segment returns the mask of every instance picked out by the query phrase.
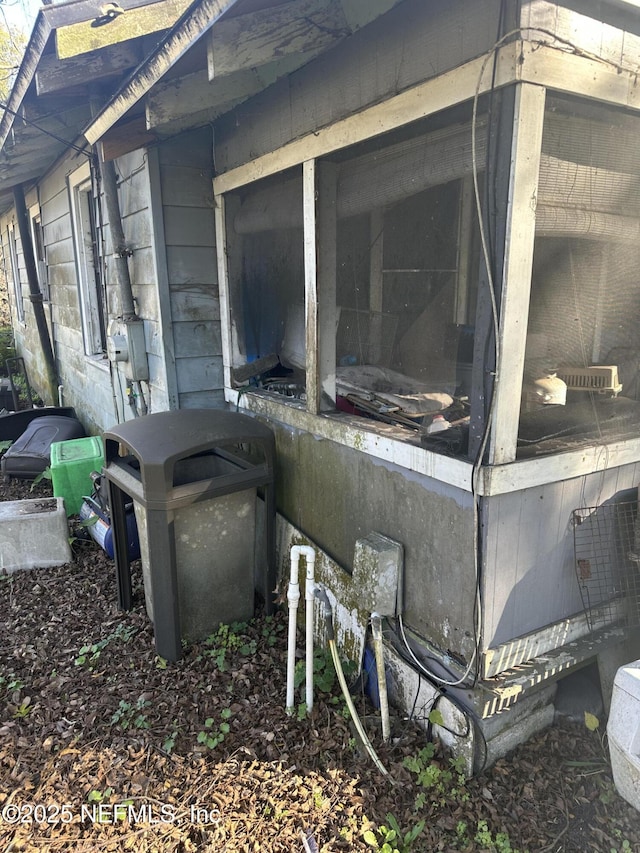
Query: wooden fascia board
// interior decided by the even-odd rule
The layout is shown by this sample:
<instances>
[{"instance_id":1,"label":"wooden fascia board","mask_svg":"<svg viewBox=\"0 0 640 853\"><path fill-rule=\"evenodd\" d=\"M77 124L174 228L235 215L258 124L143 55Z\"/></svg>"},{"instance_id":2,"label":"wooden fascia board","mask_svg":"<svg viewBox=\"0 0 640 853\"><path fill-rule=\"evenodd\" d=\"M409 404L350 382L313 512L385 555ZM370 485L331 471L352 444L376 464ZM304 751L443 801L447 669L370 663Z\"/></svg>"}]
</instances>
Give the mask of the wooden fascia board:
<instances>
[{"instance_id":1,"label":"wooden fascia board","mask_svg":"<svg viewBox=\"0 0 640 853\"><path fill-rule=\"evenodd\" d=\"M52 54L45 55L41 59L36 72L35 79L36 91L39 96L68 89L76 85L86 84L133 68L138 65L142 58L141 46L137 40L132 42L114 45L104 49L88 52L77 57L61 60Z\"/></svg>"},{"instance_id":2,"label":"wooden fascia board","mask_svg":"<svg viewBox=\"0 0 640 853\"><path fill-rule=\"evenodd\" d=\"M352 32L338 0L297 0L221 21L209 33L207 43L209 77L213 79L246 69L259 67L272 61L293 54L317 53L334 45Z\"/></svg>"},{"instance_id":3,"label":"wooden fascia board","mask_svg":"<svg viewBox=\"0 0 640 853\"><path fill-rule=\"evenodd\" d=\"M634 68L625 69L602 58L592 58L567 52L563 49L533 41L520 41L521 51L517 72L517 80L537 84L556 91L574 95L581 95L592 100L640 109L640 82L638 78L638 69Z\"/></svg>"},{"instance_id":4,"label":"wooden fascia board","mask_svg":"<svg viewBox=\"0 0 640 853\"><path fill-rule=\"evenodd\" d=\"M84 136L90 144L94 144L133 106L141 99L217 20L235 4L238 0L202 0L192 5L166 36L163 41L135 71L88 126L84 129Z\"/></svg>"},{"instance_id":5,"label":"wooden fascia board","mask_svg":"<svg viewBox=\"0 0 640 853\"><path fill-rule=\"evenodd\" d=\"M35 75L39 61L43 53L51 32L51 27L40 12L37 18L29 41L7 103L8 110L4 110L0 120L0 151L2 150L13 125L14 119L13 113L18 111Z\"/></svg>"},{"instance_id":6,"label":"wooden fascia board","mask_svg":"<svg viewBox=\"0 0 640 853\"><path fill-rule=\"evenodd\" d=\"M86 21L91 21L101 16L105 0L76 0L76 2L56 3L45 6L40 10L52 30ZM154 4L162 0L119 0L120 6L124 11Z\"/></svg>"},{"instance_id":7,"label":"wooden fascia board","mask_svg":"<svg viewBox=\"0 0 640 853\"><path fill-rule=\"evenodd\" d=\"M214 180L214 191L220 194L300 164L312 158L322 156L433 114L495 88L518 81L515 70L520 49L519 43L515 42L499 49L497 53L496 74L492 77L492 69L483 57L478 57L457 68L418 84L388 99L346 117L329 126L311 132L286 144L276 151L268 153L219 175Z\"/></svg>"},{"instance_id":8,"label":"wooden fascia board","mask_svg":"<svg viewBox=\"0 0 640 853\"><path fill-rule=\"evenodd\" d=\"M190 5L193 0L163 0L154 4L126 11L110 19L98 26L95 20L85 21L56 29L56 48L58 58L62 60L85 54L150 34L170 29Z\"/></svg>"}]
</instances>

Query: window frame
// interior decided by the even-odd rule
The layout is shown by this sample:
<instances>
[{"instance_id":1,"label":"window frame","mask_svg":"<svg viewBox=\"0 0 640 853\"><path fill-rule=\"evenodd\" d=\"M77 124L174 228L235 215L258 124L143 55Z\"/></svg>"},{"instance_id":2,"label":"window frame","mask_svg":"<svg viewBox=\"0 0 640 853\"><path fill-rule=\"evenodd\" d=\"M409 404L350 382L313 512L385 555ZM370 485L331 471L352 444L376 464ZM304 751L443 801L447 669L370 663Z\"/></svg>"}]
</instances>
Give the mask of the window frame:
<instances>
[{"instance_id":1,"label":"window frame","mask_svg":"<svg viewBox=\"0 0 640 853\"><path fill-rule=\"evenodd\" d=\"M15 301L17 322L23 325L26 324L24 306L24 296L20 274L20 270L18 258L16 233L15 232L15 223L8 224L7 230L9 250L9 257L13 283L13 293Z\"/></svg>"},{"instance_id":2,"label":"window frame","mask_svg":"<svg viewBox=\"0 0 640 853\"><path fill-rule=\"evenodd\" d=\"M94 185L89 160L68 176L68 188L78 286L79 305L85 354L89 359L100 360L104 359L106 350L106 307L103 302L101 284L96 266L97 260L95 254L98 243L98 233L95 215Z\"/></svg>"},{"instance_id":3,"label":"window frame","mask_svg":"<svg viewBox=\"0 0 640 853\"><path fill-rule=\"evenodd\" d=\"M50 302L46 255L46 245L44 239L44 228L42 222L41 208L38 202L28 207L29 224L39 288L45 303Z\"/></svg>"}]
</instances>

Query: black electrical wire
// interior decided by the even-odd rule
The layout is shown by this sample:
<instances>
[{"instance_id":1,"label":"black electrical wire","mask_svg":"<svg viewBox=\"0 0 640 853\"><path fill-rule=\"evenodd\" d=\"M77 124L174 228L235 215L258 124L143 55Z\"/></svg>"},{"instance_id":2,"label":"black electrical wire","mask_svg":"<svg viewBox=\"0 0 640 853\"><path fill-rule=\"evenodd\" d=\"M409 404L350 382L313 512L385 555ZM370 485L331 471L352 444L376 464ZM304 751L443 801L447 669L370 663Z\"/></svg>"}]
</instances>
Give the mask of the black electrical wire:
<instances>
[{"instance_id":1,"label":"black electrical wire","mask_svg":"<svg viewBox=\"0 0 640 853\"><path fill-rule=\"evenodd\" d=\"M35 123L27 119L21 114L9 108L7 104L0 102L0 108L11 115L18 118L25 123L47 136L48 136L64 145L68 148L73 150L87 157L91 157L91 152L87 150L87 146L83 147L80 147L57 135L50 131L46 130Z\"/></svg>"},{"instance_id":2,"label":"black electrical wire","mask_svg":"<svg viewBox=\"0 0 640 853\"><path fill-rule=\"evenodd\" d=\"M436 676L431 677L425 667L423 670L415 670L415 663L405 651L404 646L399 637L399 635L393 627L389 626L395 637L395 641L392 645L404 662L425 679L432 687L436 689L441 696L445 697L455 705L463 714L467 720L467 728L465 732L461 733L450 729L445 726L439 726L453 735L462 739L468 737L470 730L470 725L468 717L472 716L472 712L461 703L453 694L449 693L446 687L438 683Z\"/></svg>"},{"instance_id":3,"label":"black electrical wire","mask_svg":"<svg viewBox=\"0 0 640 853\"><path fill-rule=\"evenodd\" d=\"M427 670L423 663L423 669L415 669L415 663L404 651L404 644L401 640L399 634L391 624L389 619L385 619L396 640L392 645L403 661L418 674L418 688L412 710L412 715L415 710L421 684L422 677L437 691L439 696L447 699L461 712L467 721L467 730L463 733L452 730L442 724L439 727L456 737L463 739L469 736L472 725L474 732L478 735L482 745L482 762L477 772L481 773L485 768L488 760L488 744L480 723L480 719L473 709L469 708L444 686L438 682L435 673L432 681ZM427 659L432 659L444 668L449 669L437 659L427 655ZM465 685L460 685L461 690Z\"/></svg>"}]
</instances>

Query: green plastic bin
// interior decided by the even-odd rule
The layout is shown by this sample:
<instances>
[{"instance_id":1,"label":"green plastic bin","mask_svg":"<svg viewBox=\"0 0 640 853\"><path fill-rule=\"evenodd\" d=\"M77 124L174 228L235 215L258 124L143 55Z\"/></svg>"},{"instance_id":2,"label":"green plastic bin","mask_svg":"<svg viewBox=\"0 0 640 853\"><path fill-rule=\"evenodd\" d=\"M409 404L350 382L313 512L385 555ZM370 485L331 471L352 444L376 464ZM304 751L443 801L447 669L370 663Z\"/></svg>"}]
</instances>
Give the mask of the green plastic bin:
<instances>
[{"instance_id":1,"label":"green plastic bin","mask_svg":"<svg viewBox=\"0 0 640 853\"><path fill-rule=\"evenodd\" d=\"M67 516L78 515L84 496L91 494L93 488L91 473L95 471L100 472L104 464L102 438L95 436L51 443L50 465L54 497L63 497Z\"/></svg>"}]
</instances>

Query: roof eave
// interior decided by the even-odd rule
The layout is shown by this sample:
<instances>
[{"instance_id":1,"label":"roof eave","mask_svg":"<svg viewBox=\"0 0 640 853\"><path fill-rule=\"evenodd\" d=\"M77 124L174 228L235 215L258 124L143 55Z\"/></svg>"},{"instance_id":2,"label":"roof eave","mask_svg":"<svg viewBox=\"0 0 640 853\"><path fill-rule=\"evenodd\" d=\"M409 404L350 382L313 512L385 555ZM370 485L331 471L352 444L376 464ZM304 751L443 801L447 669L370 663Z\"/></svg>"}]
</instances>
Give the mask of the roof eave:
<instances>
[{"instance_id":1,"label":"roof eave","mask_svg":"<svg viewBox=\"0 0 640 853\"><path fill-rule=\"evenodd\" d=\"M139 65L103 108L83 131L84 137L92 145L98 142L135 104L139 102L162 77L216 22L224 14L234 6L237 0L196 0L187 10L152 53Z\"/></svg>"},{"instance_id":2,"label":"roof eave","mask_svg":"<svg viewBox=\"0 0 640 853\"><path fill-rule=\"evenodd\" d=\"M40 60L52 30L49 23L41 10L38 14L26 49L6 106L0 121L0 149L1 151L14 124L15 115L19 110L26 94L33 80Z\"/></svg>"}]
</instances>

